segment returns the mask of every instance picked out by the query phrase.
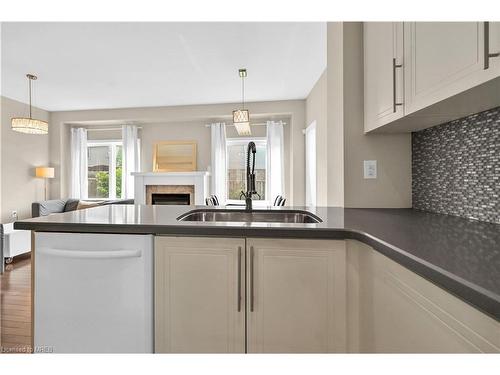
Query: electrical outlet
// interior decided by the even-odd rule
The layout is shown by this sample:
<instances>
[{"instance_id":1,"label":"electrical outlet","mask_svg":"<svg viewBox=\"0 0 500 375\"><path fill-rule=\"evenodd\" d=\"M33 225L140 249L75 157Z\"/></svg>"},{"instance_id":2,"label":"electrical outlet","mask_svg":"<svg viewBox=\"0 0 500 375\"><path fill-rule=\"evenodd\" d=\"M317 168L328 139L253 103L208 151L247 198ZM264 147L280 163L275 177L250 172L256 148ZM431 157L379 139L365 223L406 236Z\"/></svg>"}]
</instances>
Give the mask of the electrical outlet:
<instances>
[{"instance_id":1,"label":"electrical outlet","mask_svg":"<svg viewBox=\"0 0 500 375\"><path fill-rule=\"evenodd\" d=\"M11 218L15 220L17 220L18 216L18 214L16 210L13 210L11 213Z\"/></svg>"},{"instance_id":2,"label":"electrical outlet","mask_svg":"<svg viewBox=\"0 0 500 375\"><path fill-rule=\"evenodd\" d=\"M375 160L364 160L363 164L364 170L364 179L376 179L377 177L377 161Z\"/></svg>"}]
</instances>

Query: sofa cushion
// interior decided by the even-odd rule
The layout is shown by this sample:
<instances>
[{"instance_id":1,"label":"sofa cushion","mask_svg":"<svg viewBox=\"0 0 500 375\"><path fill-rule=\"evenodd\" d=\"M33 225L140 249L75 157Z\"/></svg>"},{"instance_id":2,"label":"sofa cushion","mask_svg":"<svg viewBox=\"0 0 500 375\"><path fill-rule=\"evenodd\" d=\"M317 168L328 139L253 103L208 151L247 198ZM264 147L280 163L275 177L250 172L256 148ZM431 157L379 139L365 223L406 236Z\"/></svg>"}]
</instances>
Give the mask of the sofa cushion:
<instances>
[{"instance_id":1,"label":"sofa cushion","mask_svg":"<svg viewBox=\"0 0 500 375\"><path fill-rule=\"evenodd\" d=\"M74 211L77 210L79 202L79 200L77 199L68 199L64 207L64 212Z\"/></svg>"},{"instance_id":2,"label":"sofa cushion","mask_svg":"<svg viewBox=\"0 0 500 375\"><path fill-rule=\"evenodd\" d=\"M96 207L100 206L102 203L101 201L79 201L77 206L77 210L85 209L89 208Z\"/></svg>"},{"instance_id":3,"label":"sofa cushion","mask_svg":"<svg viewBox=\"0 0 500 375\"><path fill-rule=\"evenodd\" d=\"M134 200L133 198L131 199L123 199L107 200L102 202L101 205L113 205L130 204L134 204Z\"/></svg>"},{"instance_id":4,"label":"sofa cushion","mask_svg":"<svg viewBox=\"0 0 500 375\"><path fill-rule=\"evenodd\" d=\"M46 216L53 213L59 213L63 212L66 204L66 200L57 199L59 200L51 200L36 202L32 204L32 213L34 217L41 216Z\"/></svg>"}]
</instances>

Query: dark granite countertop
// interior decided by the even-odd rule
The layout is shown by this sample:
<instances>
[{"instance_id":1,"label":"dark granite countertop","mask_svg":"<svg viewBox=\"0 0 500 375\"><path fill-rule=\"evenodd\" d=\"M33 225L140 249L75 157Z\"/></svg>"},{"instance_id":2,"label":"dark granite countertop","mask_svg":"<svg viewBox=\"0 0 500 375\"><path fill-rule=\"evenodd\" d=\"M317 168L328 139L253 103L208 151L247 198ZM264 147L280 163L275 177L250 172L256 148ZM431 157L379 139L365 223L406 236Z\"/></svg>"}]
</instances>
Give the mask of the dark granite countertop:
<instances>
[{"instance_id":1,"label":"dark granite countertop","mask_svg":"<svg viewBox=\"0 0 500 375\"><path fill-rule=\"evenodd\" d=\"M305 209L319 216L324 221L318 224L187 222L176 221L177 217L194 208L182 206L110 205L15 222L15 228L39 231L142 234L203 235L254 237L275 237L333 239L355 239L372 246L376 250L500 321L500 225L469 220L457 217L423 212L410 209L350 209L318 207L314 208L296 207L292 209ZM272 208L278 210L289 210L292 208Z\"/></svg>"}]
</instances>

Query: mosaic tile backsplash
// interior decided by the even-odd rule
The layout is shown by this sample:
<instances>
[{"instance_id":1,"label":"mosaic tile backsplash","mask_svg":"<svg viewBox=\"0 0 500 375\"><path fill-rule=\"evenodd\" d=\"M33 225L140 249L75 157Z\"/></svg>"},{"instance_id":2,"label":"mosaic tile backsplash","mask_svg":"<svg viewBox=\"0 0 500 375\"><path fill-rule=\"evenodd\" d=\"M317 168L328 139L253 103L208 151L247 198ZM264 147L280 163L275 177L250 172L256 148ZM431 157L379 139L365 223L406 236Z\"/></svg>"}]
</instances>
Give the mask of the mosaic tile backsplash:
<instances>
[{"instance_id":1,"label":"mosaic tile backsplash","mask_svg":"<svg viewBox=\"0 0 500 375\"><path fill-rule=\"evenodd\" d=\"M470 218L500 224L500 107L417 132L412 133L412 192L413 208L421 210Z\"/></svg>"}]
</instances>

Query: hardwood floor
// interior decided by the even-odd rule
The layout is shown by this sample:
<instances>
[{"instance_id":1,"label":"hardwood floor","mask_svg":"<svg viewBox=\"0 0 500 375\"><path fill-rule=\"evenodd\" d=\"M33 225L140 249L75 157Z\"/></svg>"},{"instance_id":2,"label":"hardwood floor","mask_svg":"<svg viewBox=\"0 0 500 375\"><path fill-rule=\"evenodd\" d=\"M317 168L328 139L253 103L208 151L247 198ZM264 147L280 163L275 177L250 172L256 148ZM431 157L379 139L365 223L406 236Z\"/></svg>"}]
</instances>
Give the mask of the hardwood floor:
<instances>
[{"instance_id":1,"label":"hardwood floor","mask_svg":"<svg viewBox=\"0 0 500 375\"><path fill-rule=\"evenodd\" d=\"M15 260L12 264L6 266L4 274L0 275L0 322L1 326L0 349L0 353L27 353L31 352L31 323L32 319L31 312L31 261L30 256Z\"/></svg>"}]
</instances>

